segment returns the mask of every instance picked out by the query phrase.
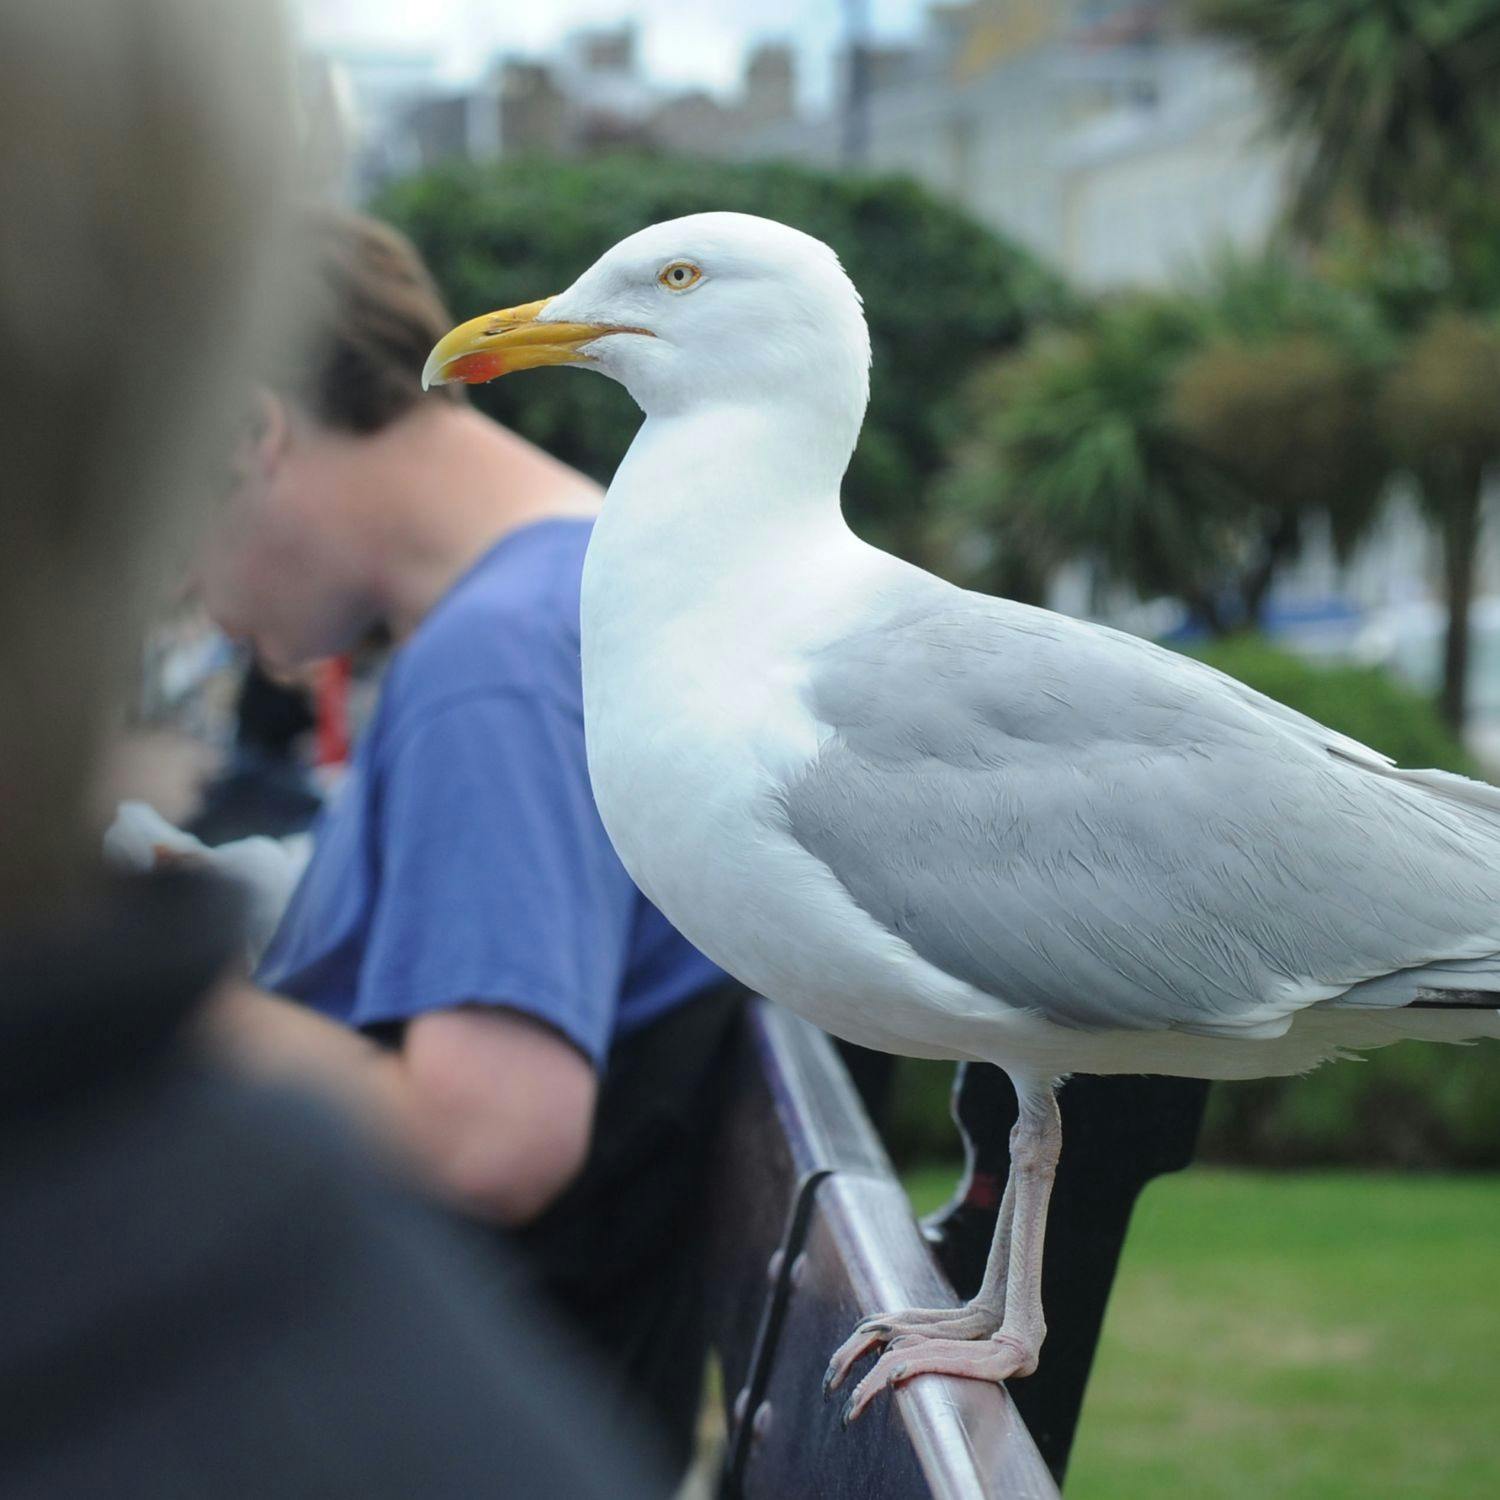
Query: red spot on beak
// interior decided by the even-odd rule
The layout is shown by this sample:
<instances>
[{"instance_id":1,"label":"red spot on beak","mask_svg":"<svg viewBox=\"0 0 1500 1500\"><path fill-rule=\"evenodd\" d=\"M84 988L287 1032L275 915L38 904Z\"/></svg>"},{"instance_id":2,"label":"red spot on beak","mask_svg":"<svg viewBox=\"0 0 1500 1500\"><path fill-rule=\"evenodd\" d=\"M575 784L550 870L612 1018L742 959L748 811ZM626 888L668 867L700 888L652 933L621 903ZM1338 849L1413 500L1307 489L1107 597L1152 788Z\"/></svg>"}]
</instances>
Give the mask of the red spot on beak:
<instances>
[{"instance_id":1,"label":"red spot on beak","mask_svg":"<svg viewBox=\"0 0 1500 1500\"><path fill-rule=\"evenodd\" d=\"M461 355L443 370L443 379L468 384L478 384L490 381L506 373L508 368L500 354L484 352Z\"/></svg>"}]
</instances>

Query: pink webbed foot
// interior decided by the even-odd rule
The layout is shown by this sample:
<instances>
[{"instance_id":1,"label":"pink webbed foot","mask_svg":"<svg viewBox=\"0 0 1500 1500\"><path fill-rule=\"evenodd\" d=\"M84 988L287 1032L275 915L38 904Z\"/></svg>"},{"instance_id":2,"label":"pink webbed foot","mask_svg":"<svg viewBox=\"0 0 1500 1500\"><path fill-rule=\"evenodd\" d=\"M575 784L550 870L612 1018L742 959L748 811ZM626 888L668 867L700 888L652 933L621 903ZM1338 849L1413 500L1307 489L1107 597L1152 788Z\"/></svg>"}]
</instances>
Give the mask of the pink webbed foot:
<instances>
[{"instance_id":1,"label":"pink webbed foot","mask_svg":"<svg viewBox=\"0 0 1500 1500\"><path fill-rule=\"evenodd\" d=\"M896 1313L875 1315L862 1321L832 1357L824 1377L823 1392L825 1397L842 1385L856 1363L873 1349L912 1336L935 1340L966 1341L986 1338L1001 1326L1000 1314L988 1308L970 1304L956 1308L936 1309L910 1309Z\"/></svg>"},{"instance_id":2,"label":"pink webbed foot","mask_svg":"<svg viewBox=\"0 0 1500 1500\"><path fill-rule=\"evenodd\" d=\"M965 1343L916 1333L895 1339L854 1391L843 1412L842 1420L845 1427L856 1420L881 1391L925 1374L941 1374L998 1383L1031 1373L1037 1366L1038 1350L1031 1342L1015 1334L1000 1332L986 1338Z\"/></svg>"}]
</instances>

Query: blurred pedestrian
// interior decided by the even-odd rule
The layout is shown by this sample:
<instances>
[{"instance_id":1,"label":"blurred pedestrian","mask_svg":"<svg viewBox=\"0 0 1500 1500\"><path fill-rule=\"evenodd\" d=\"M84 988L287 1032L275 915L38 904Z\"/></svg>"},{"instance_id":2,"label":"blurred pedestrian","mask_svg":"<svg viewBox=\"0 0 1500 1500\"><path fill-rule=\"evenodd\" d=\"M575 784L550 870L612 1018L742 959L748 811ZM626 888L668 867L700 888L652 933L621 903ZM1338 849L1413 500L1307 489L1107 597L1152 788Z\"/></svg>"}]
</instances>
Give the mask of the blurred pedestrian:
<instances>
[{"instance_id":1,"label":"blurred pedestrian","mask_svg":"<svg viewBox=\"0 0 1500 1500\"><path fill-rule=\"evenodd\" d=\"M286 189L289 66L269 7L252 0L10 0L0 11L0 430L0 920L0 1495L39 1500L453 1496L613 1496L649 1493L636 1460L602 1424L585 1374L513 1310L434 1215L381 1177L327 1114L299 1095L253 1087L219 1065L191 1029L237 942L227 888L180 872L132 882L104 879L90 801L108 719L129 695L151 585L173 573L184 509L229 437L223 418L245 389L251 336L277 320L265 287Z\"/></svg>"},{"instance_id":2,"label":"blurred pedestrian","mask_svg":"<svg viewBox=\"0 0 1500 1500\"><path fill-rule=\"evenodd\" d=\"M417 1163L436 1191L472 1220L506 1229L528 1253L548 1294L612 1360L621 1392L649 1403L684 1458L693 1428L703 1359L695 1253L704 1160L738 988L677 934L635 888L612 849L593 802L585 757L579 651L579 596L583 558L601 495L596 485L472 409L454 387L424 395L419 372L450 319L413 248L390 228L355 214L310 210L301 231L323 316L299 360L271 367L235 462L236 484L202 557L197 579L209 613L278 670L341 652L380 625L398 645L345 783L315 829L313 855L255 977L264 988L301 1003L243 999L225 1013L226 1031L271 1069L321 1078Z\"/></svg>"}]
</instances>

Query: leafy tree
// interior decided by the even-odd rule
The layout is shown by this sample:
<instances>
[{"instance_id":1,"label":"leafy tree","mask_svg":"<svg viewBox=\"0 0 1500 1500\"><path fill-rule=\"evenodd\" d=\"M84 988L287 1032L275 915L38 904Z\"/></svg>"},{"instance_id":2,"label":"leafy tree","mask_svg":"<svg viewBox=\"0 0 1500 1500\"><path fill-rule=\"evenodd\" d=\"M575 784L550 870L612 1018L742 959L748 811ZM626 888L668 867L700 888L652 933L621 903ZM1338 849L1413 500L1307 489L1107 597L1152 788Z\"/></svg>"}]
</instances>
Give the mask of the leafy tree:
<instances>
[{"instance_id":1,"label":"leafy tree","mask_svg":"<svg viewBox=\"0 0 1500 1500\"><path fill-rule=\"evenodd\" d=\"M844 489L852 519L867 535L910 556L921 551L928 480L943 464L946 406L978 361L1012 346L1036 321L1067 313L1070 303L1062 283L1026 253L905 179L834 176L785 164L730 164L684 159L613 156L572 163L538 159L448 167L396 184L374 208L407 231L426 257L457 318L560 290L619 239L651 223L707 209L733 210L773 217L832 244L863 296L875 351L870 412ZM503 380L477 390L477 402L504 423L601 480L610 478L640 419L625 391L608 381L580 379L576 372L541 370L522 381Z\"/></svg>"},{"instance_id":2,"label":"leafy tree","mask_svg":"<svg viewBox=\"0 0 1500 1500\"><path fill-rule=\"evenodd\" d=\"M1448 723L1461 727L1465 718L1474 569L1486 472L1500 460L1500 323L1453 311L1436 317L1407 345L1382 394L1382 408L1398 453L1419 480L1427 508L1434 516L1442 541L1449 618L1445 641L1441 708Z\"/></svg>"},{"instance_id":3,"label":"leafy tree","mask_svg":"<svg viewBox=\"0 0 1500 1500\"><path fill-rule=\"evenodd\" d=\"M1420 399L1420 387L1437 379L1437 354L1472 357L1491 335L1483 325L1460 336L1450 314L1500 306L1500 244L1495 206L1500 168L1500 0L1192 0L1201 23L1248 49L1271 85L1281 126L1298 148L1291 221L1312 242L1354 238L1367 248L1378 231L1368 278L1414 343L1398 372L1387 408L1401 420L1401 457L1422 486L1443 538L1449 613L1442 706L1452 725L1461 728L1465 715L1468 618L1484 476L1500 449L1479 444L1473 423L1458 446L1423 434L1421 416L1440 416L1436 404Z\"/></svg>"},{"instance_id":4,"label":"leafy tree","mask_svg":"<svg viewBox=\"0 0 1500 1500\"><path fill-rule=\"evenodd\" d=\"M1385 488L1389 460L1377 432L1374 404L1378 381L1391 355L1391 340L1375 306L1365 298L1315 277L1276 252L1252 259L1228 254L1219 260L1197 303L1203 343L1178 369L1169 401L1172 421L1185 440L1212 459L1237 487L1243 505L1263 513L1262 555L1245 582L1247 619L1257 620L1276 568L1300 546L1306 518L1317 513L1328 520L1335 545L1346 553L1373 521Z\"/></svg>"},{"instance_id":5,"label":"leafy tree","mask_svg":"<svg viewBox=\"0 0 1500 1500\"><path fill-rule=\"evenodd\" d=\"M1319 256L1331 279L1361 290L1377 305L1399 345L1379 401L1381 427L1393 466L1411 476L1441 544L1444 595L1448 608L1439 706L1451 725L1461 730L1466 718L1471 614L1487 477L1500 466L1500 409L1494 399L1496 338L1500 335L1500 200L1482 205L1467 199L1456 214L1451 240L1427 229L1385 233L1368 225L1350 227L1333 236Z\"/></svg>"},{"instance_id":6,"label":"leafy tree","mask_svg":"<svg viewBox=\"0 0 1500 1500\"><path fill-rule=\"evenodd\" d=\"M1258 622L1277 567L1296 552L1309 514L1326 514L1341 542L1355 538L1374 510L1385 471L1373 433L1373 392L1388 344L1369 304L1272 256L1221 260L1201 287L1175 296L1135 296L1107 302L1067 334L1043 334L981 376L972 395L976 423L941 491L949 505L994 536L997 546L970 575L993 587L1004 581L995 569L1017 552L1044 567L1078 554L1092 558L1105 575L1147 596L1169 594L1184 600L1198 620L1219 635Z\"/></svg>"},{"instance_id":7,"label":"leafy tree","mask_svg":"<svg viewBox=\"0 0 1500 1500\"><path fill-rule=\"evenodd\" d=\"M1080 554L1145 594L1175 593L1218 629L1227 555L1238 551L1232 496L1218 471L1174 431L1166 414L1173 375L1196 341L1192 317L1179 301L1145 297L1104 305L1079 328L1041 335L979 376L972 397L977 425L941 490L943 500L992 536L996 548L969 580L991 588L1002 582L992 570L1019 552L1041 572Z\"/></svg>"}]
</instances>

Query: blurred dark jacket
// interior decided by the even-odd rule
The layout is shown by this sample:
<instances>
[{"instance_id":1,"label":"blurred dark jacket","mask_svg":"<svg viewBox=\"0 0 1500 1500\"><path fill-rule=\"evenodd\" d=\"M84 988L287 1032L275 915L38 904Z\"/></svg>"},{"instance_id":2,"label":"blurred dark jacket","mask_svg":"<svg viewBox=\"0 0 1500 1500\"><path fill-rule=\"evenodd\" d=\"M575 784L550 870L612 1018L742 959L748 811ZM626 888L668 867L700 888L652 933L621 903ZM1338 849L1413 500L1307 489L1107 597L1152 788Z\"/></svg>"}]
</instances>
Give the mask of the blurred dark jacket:
<instances>
[{"instance_id":1,"label":"blurred dark jacket","mask_svg":"<svg viewBox=\"0 0 1500 1500\"><path fill-rule=\"evenodd\" d=\"M201 878L179 874L120 884L65 936L0 949L0 1497L31 1500L196 1500L509 1496L567 1500L661 1494L626 1436L606 1427L593 1406L591 1373L518 1310L514 1292L480 1267L427 1209L386 1182L330 1118L303 1097L253 1086L201 1059L182 1031L237 940L232 896Z\"/></svg>"},{"instance_id":2,"label":"blurred dark jacket","mask_svg":"<svg viewBox=\"0 0 1500 1500\"><path fill-rule=\"evenodd\" d=\"M256 835L282 838L309 829L323 801L298 751L298 742L314 730L316 719L308 691L273 682L253 660L245 670L236 698L234 742L225 766L204 786L201 805L184 830L212 846Z\"/></svg>"}]
</instances>

